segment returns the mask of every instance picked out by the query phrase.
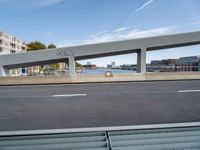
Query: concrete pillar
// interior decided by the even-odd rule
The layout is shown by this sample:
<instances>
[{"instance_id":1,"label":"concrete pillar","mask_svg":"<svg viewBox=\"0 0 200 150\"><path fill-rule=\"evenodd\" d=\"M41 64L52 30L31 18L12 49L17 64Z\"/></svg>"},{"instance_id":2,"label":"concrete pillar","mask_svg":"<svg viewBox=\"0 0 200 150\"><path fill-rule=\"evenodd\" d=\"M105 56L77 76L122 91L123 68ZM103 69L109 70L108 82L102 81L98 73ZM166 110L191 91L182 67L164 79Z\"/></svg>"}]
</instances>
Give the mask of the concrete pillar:
<instances>
[{"instance_id":1,"label":"concrete pillar","mask_svg":"<svg viewBox=\"0 0 200 150\"><path fill-rule=\"evenodd\" d=\"M72 75L76 75L76 70L75 69L76 65L74 57L69 57L68 60L68 64L69 74Z\"/></svg>"},{"instance_id":2,"label":"concrete pillar","mask_svg":"<svg viewBox=\"0 0 200 150\"><path fill-rule=\"evenodd\" d=\"M142 50L141 48L137 54L137 72L140 73L145 73L146 71L146 48L142 48Z\"/></svg>"},{"instance_id":3,"label":"concrete pillar","mask_svg":"<svg viewBox=\"0 0 200 150\"><path fill-rule=\"evenodd\" d=\"M2 66L0 66L0 76L9 76L9 69L6 68Z\"/></svg>"},{"instance_id":4,"label":"concrete pillar","mask_svg":"<svg viewBox=\"0 0 200 150\"><path fill-rule=\"evenodd\" d=\"M0 77L3 76L3 68L4 67L0 66Z\"/></svg>"}]
</instances>

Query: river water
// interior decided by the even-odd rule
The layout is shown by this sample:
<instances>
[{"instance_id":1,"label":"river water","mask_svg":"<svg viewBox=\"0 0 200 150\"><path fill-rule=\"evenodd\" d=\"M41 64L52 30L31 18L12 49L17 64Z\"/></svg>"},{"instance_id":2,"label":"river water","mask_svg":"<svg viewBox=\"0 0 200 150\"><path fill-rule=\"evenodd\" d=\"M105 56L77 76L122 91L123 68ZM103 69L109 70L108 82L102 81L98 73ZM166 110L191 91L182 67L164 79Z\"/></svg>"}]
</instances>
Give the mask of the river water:
<instances>
[{"instance_id":1,"label":"river water","mask_svg":"<svg viewBox=\"0 0 200 150\"><path fill-rule=\"evenodd\" d=\"M107 71L112 71L113 74L122 74L125 73L123 74L128 73L134 73L137 71L128 70L114 69L87 69L83 70L80 74L103 74Z\"/></svg>"}]
</instances>

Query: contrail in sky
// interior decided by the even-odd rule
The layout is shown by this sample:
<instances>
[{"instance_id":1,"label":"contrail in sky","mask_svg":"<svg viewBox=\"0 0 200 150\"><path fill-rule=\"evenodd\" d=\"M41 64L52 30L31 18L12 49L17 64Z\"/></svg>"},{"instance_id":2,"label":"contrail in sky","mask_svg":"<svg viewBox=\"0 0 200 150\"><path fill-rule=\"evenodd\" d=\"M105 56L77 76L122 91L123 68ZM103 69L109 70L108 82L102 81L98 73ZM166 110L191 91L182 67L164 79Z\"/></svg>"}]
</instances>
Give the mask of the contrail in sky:
<instances>
[{"instance_id":1,"label":"contrail in sky","mask_svg":"<svg viewBox=\"0 0 200 150\"><path fill-rule=\"evenodd\" d=\"M156 0L150 0L148 1L138 8L133 10L123 21L120 25L122 25L132 16L137 12L141 10L149 5L155 1Z\"/></svg>"}]
</instances>

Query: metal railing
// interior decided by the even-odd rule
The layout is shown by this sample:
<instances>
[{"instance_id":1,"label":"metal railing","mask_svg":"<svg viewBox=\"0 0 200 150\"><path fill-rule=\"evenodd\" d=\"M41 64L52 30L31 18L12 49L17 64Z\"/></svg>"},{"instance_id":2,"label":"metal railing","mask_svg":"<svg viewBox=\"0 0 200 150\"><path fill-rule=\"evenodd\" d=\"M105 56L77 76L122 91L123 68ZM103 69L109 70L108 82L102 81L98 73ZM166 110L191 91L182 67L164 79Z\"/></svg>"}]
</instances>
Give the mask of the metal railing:
<instances>
[{"instance_id":1,"label":"metal railing","mask_svg":"<svg viewBox=\"0 0 200 150\"><path fill-rule=\"evenodd\" d=\"M195 150L200 149L200 127L199 123L186 124L182 123L183 124L163 125L150 125L127 127L116 127L100 128L92 129L80 129L70 133L64 133L67 132L63 129L59 130L49 130L45 132L30 131L28 132L24 131L18 132L11 132L15 134L0 134L0 149L3 150L41 150L105 150L164 150L187 150ZM81 132L85 130L89 132Z\"/></svg>"}]
</instances>

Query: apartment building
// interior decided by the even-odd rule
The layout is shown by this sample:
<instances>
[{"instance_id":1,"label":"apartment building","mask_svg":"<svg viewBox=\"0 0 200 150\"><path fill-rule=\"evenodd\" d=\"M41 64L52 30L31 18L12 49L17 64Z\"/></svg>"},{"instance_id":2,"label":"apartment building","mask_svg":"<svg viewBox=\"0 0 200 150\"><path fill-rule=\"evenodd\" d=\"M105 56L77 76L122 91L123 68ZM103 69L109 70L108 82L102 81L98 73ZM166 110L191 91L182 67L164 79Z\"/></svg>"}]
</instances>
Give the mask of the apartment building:
<instances>
[{"instance_id":1,"label":"apartment building","mask_svg":"<svg viewBox=\"0 0 200 150\"><path fill-rule=\"evenodd\" d=\"M26 50L26 43L25 41L21 39L11 35L11 34L4 32L0 31L0 55L16 53L21 52L25 52ZM25 68L21 69L12 69L10 70L10 74L11 76L20 75L24 72L23 71Z\"/></svg>"},{"instance_id":2,"label":"apartment building","mask_svg":"<svg viewBox=\"0 0 200 150\"><path fill-rule=\"evenodd\" d=\"M0 55L5 54L9 54L21 52L26 51L26 42L23 40L11 35L11 34L5 32L1 32L0 30Z\"/></svg>"}]
</instances>

